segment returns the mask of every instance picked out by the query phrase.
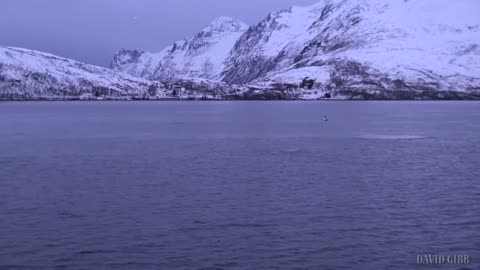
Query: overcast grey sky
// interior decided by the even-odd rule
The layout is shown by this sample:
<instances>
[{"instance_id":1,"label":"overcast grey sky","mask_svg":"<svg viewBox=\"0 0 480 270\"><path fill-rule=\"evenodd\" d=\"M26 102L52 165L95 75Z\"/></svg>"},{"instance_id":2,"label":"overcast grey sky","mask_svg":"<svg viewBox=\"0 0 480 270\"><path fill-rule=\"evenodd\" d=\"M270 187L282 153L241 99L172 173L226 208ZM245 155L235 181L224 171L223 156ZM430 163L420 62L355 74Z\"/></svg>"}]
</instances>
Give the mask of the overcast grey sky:
<instances>
[{"instance_id":1,"label":"overcast grey sky","mask_svg":"<svg viewBox=\"0 0 480 270\"><path fill-rule=\"evenodd\" d=\"M94 64L107 66L115 52L122 48L130 48L156 52L175 41L192 35L199 31L213 19L219 16L228 16L240 19L248 24L253 24L265 17L269 12L287 8L293 5L307 5L317 2L317 0L1 0L0 7L1 11L0 20L0 45L22 47L40 50Z\"/></svg>"}]
</instances>

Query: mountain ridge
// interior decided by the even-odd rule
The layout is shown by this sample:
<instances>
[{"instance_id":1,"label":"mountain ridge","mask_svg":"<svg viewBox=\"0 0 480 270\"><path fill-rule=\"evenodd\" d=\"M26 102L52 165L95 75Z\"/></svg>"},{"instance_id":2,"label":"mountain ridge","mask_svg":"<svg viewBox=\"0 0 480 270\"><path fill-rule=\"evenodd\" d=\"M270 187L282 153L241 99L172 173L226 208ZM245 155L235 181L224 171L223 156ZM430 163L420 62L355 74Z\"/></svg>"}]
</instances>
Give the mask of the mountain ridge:
<instances>
[{"instance_id":1,"label":"mountain ridge","mask_svg":"<svg viewBox=\"0 0 480 270\"><path fill-rule=\"evenodd\" d=\"M480 9L480 3L475 0L464 0L458 3L444 0L322 0L313 5L302 7L297 6L270 13L261 21L250 26L238 20L227 17L218 17L194 36L175 42L158 53L122 49L114 56L110 70L45 53L16 48L0 47L0 95L19 98L23 95L29 98L51 94L56 97L64 96L103 96L156 98L171 97L186 99L365 99L480 99L480 23L475 12Z\"/></svg>"},{"instance_id":2,"label":"mountain ridge","mask_svg":"<svg viewBox=\"0 0 480 270\"><path fill-rule=\"evenodd\" d=\"M322 0L312 5L303 7L297 6L271 13L258 23L249 27L239 37L223 62L223 70L215 76L206 77L201 74L188 74L189 76L219 80L229 85L243 85L258 89L271 89L275 86L284 89L295 85L301 99L306 91L298 89L306 77L315 82L312 88L317 94L307 93L311 97L337 96L343 98L402 98L396 93L412 92L404 98L435 98L435 92L457 92L477 94L480 88L480 24L474 12L475 8L480 9L480 4L473 0L465 0L459 3L443 0L370 0ZM174 76L167 77L156 74L151 79L174 81Z\"/></svg>"},{"instance_id":3,"label":"mountain ridge","mask_svg":"<svg viewBox=\"0 0 480 270\"><path fill-rule=\"evenodd\" d=\"M212 79L218 76L223 69L223 63L228 54L238 38L247 28L246 24L238 20L228 17L219 17L215 19L201 31L192 37L175 42L158 53L142 52L135 50L122 50L114 56L111 66L112 69L148 79L167 81L180 77L198 77L208 79Z\"/></svg>"}]
</instances>

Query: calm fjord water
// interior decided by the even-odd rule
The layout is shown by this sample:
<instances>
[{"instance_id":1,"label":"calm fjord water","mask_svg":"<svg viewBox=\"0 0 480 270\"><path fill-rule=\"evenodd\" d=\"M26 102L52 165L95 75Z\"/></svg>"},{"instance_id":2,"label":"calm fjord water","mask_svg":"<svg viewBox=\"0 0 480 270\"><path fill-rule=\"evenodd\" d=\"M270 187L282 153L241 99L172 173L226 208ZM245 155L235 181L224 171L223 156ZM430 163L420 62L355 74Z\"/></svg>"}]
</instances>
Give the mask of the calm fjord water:
<instances>
[{"instance_id":1,"label":"calm fjord water","mask_svg":"<svg viewBox=\"0 0 480 270\"><path fill-rule=\"evenodd\" d=\"M0 103L0 269L480 269L480 103L468 102L114 102L61 102L17 103ZM416 254L467 254L473 259L469 265L422 266L416 264ZM328 115L330 122L324 122L322 115Z\"/></svg>"}]
</instances>

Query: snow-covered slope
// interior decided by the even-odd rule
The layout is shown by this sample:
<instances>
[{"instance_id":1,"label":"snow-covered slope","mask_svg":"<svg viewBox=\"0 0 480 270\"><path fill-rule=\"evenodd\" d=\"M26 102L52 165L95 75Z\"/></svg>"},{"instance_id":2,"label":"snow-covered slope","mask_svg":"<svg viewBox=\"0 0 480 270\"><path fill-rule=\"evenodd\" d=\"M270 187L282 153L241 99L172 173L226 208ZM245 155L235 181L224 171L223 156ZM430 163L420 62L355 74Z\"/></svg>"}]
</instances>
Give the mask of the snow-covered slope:
<instances>
[{"instance_id":1,"label":"snow-covered slope","mask_svg":"<svg viewBox=\"0 0 480 270\"><path fill-rule=\"evenodd\" d=\"M237 20L226 17L219 17L192 38L179 41L170 46L159 53L153 53L125 50L121 51L115 55L111 67L115 70L125 72L135 76L164 81L171 81L172 79L186 76L210 79L219 75L224 69L224 62L237 40L244 32L247 28L247 25Z\"/></svg>"},{"instance_id":2,"label":"snow-covered slope","mask_svg":"<svg viewBox=\"0 0 480 270\"><path fill-rule=\"evenodd\" d=\"M222 79L228 83L246 83L264 74L275 67L275 60L288 43L294 40L300 35L306 31L318 17L322 10L323 5L320 3L309 7L293 7L289 9L278 12L272 12L263 20L255 25L250 27L238 40L226 61L226 67L222 74Z\"/></svg>"},{"instance_id":3,"label":"snow-covered slope","mask_svg":"<svg viewBox=\"0 0 480 270\"><path fill-rule=\"evenodd\" d=\"M163 96L163 88L160 83L146 80L107 69L86 64L45 53L25 49L8 47L0 47L0 99L69 99L102 97L107 98L125 98L149 96Z\"/></svg>"},{"instance_id":4,"label":"snow-covered slope","mask_svg":"<svg viewBox=\"0 0 480 270\"><path fill-rule=\"evenodd\" d=\"M409 92L430 95L434 92L456 91L467 92L478 92L480 88L480 20L478 16L480 9L480 2L476 0L463 0L459 1L437 0L324 0L312 6L303 8L294 8L270 15L256 26L252 26L238 41L228 59L227 69L223 73L225 82L243 84L253 82L259 86L271 83L288 83L299 84L306 77L316 80L314 88L320 90L320 94L330 92L352 98L360 97L397 98L402 98L395 94ZM416 98L415 94L404 98Z\"/></svg>"}]
</instances>

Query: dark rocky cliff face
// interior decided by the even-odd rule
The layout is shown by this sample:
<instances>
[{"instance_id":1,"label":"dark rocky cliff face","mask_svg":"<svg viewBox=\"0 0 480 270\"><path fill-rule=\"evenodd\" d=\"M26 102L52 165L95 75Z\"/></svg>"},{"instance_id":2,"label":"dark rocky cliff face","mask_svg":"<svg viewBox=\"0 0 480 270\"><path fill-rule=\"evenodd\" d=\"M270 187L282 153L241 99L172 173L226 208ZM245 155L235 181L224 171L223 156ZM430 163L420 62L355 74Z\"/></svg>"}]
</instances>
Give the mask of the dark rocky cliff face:
<instances>
[{"instance_id":1,"label":"dark rocky cliff face","mask_svg":"<svg viewBox=\"0 0 480 270\"><path fill-rule=\"evenodd\" d=\"M269 71L273 69L275 65L275 59L261 54L262 44L267 43L273 31L280 27L279 23L275 20L278 14L274 14L270 13L268 17L257 24L249 28L239 39L230 53L229 57L225 60L226 66L221 75L226 83L231 84L244 84L250 82L255 79L265 75Z\"/></svg>"},{"instance_id":2,"label":"dark rocky cliff face","mask_svg":"<svg viewBox=\"0 0 480 270\"><path fill-rule=\"evenodd\" d=\"M117 53L115 54L110 66L111 69L117 69L124 65L129 64L131 64L135 62L140 58L143 53L143 51L122 49Z\"/></svg>"}]
</instances>

